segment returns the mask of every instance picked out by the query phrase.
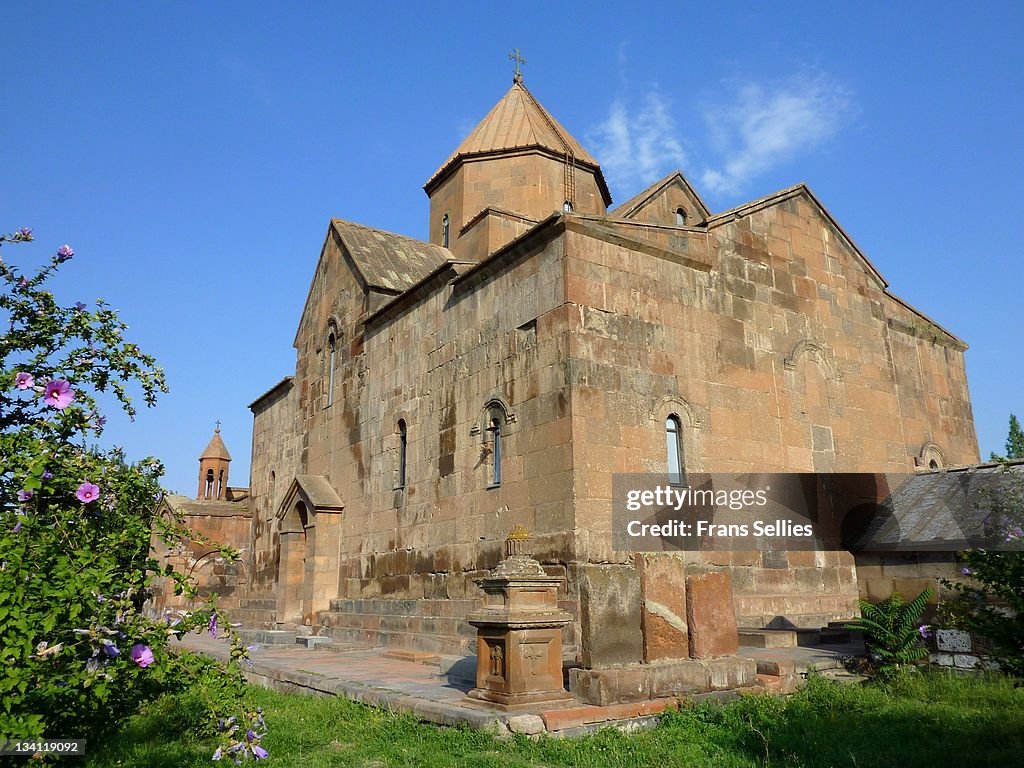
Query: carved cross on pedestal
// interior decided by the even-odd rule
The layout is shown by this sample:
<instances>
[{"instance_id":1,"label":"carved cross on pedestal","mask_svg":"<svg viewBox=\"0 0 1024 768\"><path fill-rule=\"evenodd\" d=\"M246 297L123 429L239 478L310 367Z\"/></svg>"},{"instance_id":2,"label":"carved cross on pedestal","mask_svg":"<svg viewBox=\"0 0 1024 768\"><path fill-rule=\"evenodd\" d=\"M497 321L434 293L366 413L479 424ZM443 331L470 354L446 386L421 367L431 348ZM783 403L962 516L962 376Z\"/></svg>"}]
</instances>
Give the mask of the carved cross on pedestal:
<instances>
[{"instance_id":1,"label":"carved cross on pedestal","mask_svg":"<svg viewBox=\"0 0 1024 768\"><path fill-rule=\"evenodd\" d=\"M501 645L496 644L491 646L490 653L491 668L490 673L492 676L504 678L504 667L503 650Z\"/></svg>"}]
</instances>

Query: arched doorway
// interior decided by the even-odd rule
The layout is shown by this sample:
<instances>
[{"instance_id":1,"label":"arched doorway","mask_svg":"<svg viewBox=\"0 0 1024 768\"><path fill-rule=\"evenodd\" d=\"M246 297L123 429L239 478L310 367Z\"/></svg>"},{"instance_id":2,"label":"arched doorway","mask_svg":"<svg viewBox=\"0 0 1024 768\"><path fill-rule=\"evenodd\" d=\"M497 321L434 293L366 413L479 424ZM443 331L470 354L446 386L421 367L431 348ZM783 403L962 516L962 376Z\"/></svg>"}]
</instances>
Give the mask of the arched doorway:
<instances>
[{"instance_id":1,"label":"arched doorway","mask_svg":"<svg viewBox=\"0 0 1024 768\"><path fill-rule=\"evenodd\" d=\"M281 521L280 542L280 563L278 573L278 623L304 624L308 603L306 594L307 568L313 564L306 561L313 559L308 556L312 549L310 540L314 531L307 508L303 501L296 500Z\"/></svg>"}]
</instances>

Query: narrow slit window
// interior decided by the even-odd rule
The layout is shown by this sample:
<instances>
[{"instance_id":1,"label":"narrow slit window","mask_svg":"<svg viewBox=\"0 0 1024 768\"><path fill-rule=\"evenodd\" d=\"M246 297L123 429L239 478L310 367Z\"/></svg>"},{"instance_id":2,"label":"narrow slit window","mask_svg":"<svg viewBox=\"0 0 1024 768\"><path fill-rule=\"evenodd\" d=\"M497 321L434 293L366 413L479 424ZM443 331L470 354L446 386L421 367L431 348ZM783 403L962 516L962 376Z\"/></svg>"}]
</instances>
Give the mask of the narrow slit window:
<instances>
[{"instance_id":1,"label":"narrow slit window","mask_svg":"<svg viewBox=\"0 0 1024 768\"><path fill-rule=\"evenodd\" d=\"M673 414L667 418L665 424L667 471L669 483L675 485L683 485L685 476L684 461L681 437L682 426L678 417Z\"/></svg>"},{"instance_id":2,"label":"narrow slit window","mask_svg":"<svg viewBox=\"0 0 1024 768\"><path fill-rule=\"evenodd\" d=\"M449 247L449 241L450 221L449 216L446 212L443 217L442 222L442 246L446 248Z\"/></svg>"},{"instance_id":3,"label":"narrow slit window","mask_svg":"<svg viewBox=\"0 0 1024 768\"><path fill-rule=\"evenodd\" d=\"M328 344L329 349L327 395L326 406L331 406L333 402L334 385L336 358L336 351L337 347L336 338L333 332L329 335Z\"/></svg>"},{"instance_id":4,"label":"narrow slit window","mask_svg":"<svg viewBox=\"0 0 1024 768\"><path fill-rule=\"evenodd\" d=\"M492 443L492 469L491 486L499 486L501 483L501 461L502 457L501 453L502 449L501 442L501 421L497 418L492 418L489 430Z\"/></svg>"},{"instance_id":5,"label":"narrow slit window","mask_svg":"<svg viewBox=\"0 0 1024 768\"><path fill-rule=\"evenodd\" d=\"M569 213L573 213L573 206L571 201L567 200L563 203L563 211Z\"/></svg>"},{"instance_id":6,"label":"narrow slit window","mask_svg":"<svg viewBox=\"0 0 1024 768\"><path fill-rule=\"evenodd\" d=\"M396 488L404 488L406 485L407 453L408 439L406 422L403 420L398 420L399 448Z\"/></svg>"}]
</instances>

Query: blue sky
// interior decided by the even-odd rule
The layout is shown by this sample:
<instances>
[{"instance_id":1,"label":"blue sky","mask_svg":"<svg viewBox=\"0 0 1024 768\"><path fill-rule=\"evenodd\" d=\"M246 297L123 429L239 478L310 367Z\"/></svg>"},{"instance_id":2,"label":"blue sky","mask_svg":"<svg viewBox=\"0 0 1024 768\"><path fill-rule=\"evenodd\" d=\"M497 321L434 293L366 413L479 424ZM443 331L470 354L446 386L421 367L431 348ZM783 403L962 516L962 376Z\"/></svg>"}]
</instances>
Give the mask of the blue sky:
<instances>
[{"instance_id":1,"label":"blue sky","mask_svg":"<svg viewBox=\"0 0 1024 768\"><path fill-rule=\"evenodd\" d=\"M967 11L962 3L796 3L754 10L741 3L647 3L623 15L621 3L596 8L525 2L491 4L27 3L0 3L5 36L0 73L5 102L0 127L2 230L32 226L38 241L4 254L21 263L39 261L65 241L77 250L56 289L66 303L103 297L121 311L135 341L164 365L173 392L132 424L111 414L104 441L125 447L133 458L155 453L167 463L169 487L194 494L198 457L218 418L233 458L232 485L247 483L251 416L246 405L295 367L292 339L329 217L336 216L421 238L427 233L427 200L421 185L511 84L510 49L523 49L525 84L602 163L617 203L679 166L717 211L805 180L902 297L969 342L968 370L982 455L1002 448L1010 411L1024 417L1024 357L1021 342L1024 79L1024 6L993 1Z\"/></svg>"}]
</instances>

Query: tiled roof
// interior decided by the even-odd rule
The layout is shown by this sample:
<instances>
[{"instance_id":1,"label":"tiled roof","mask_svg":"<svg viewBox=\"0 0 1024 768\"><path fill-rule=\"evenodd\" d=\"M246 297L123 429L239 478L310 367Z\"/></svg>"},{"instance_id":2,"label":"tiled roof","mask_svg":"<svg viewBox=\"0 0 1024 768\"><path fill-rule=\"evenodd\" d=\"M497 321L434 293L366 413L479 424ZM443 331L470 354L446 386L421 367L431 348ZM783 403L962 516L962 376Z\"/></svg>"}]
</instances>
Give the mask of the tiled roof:
<instances>
[{"instance_id":1,"label":"tiled roof","mask_svg":"<svg viewBox=\"0 0 1024 768\"><path fill-rule=\"evenodd\" d=\"M451 259L451 253L445 248L400 235L338 219L332 219L332 225L363 277L370 286L400 292L404 291Z\"/></svg>"},{"instance_id":2,"label":"tiled roof","mask_svg":"<svg viewBox=\"0 0 1024 768\"><path fill-rule=\"evenodd\" d=\"M220 435L220 429L217 427L214 434L200 458L204 459L209 458L215 458L230 461L231 457Z\"/></svg>"},{"instance_id":3,"label":"tiled roof","mask_svg":"<svg viewBox=\"0 0 1024 768\"><path fill-rule=\"evenodd\" d=\"M546 111L522 83L514 83L508 92L490 111L426 183L427 187L458 159L475 155L535 147L543 148L563 155L569 148L577 161L598 167L598 162Z\"/></svg>"},{"instance_id":4,"label":"tiled roof","mask_svg":"<svg viewBox=\"0 0 1024 768\"><path fill-rule=\"evenodd\" d=\"M1024 461L1016 461L1007 465L987 464L925 472L910 477L894 490L855 544L856 549L868 551L953 551L1005 544L989 527L993 521L991 504L1002 494L1011 494L1015 475L1018 482L1024 482Z\"/></svg>"}]
</instances>

